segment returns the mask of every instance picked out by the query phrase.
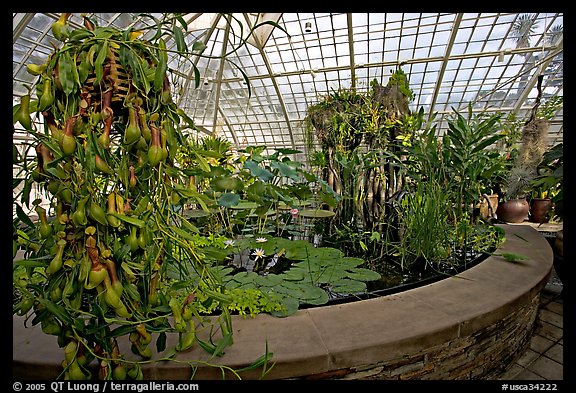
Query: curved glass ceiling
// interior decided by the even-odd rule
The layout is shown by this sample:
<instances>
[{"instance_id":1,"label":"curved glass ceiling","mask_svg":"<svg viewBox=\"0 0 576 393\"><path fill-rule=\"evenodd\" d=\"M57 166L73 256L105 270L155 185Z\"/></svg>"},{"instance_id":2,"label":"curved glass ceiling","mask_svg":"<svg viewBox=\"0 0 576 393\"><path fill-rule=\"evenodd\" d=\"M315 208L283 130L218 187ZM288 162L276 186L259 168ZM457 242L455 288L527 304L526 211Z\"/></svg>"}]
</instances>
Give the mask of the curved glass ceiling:
<instances>
[{"instance_id":1,"label":"curved glass ceiling","mask_svg":"<svg viewBox=\"0 0 576 393\"><path fill-rule=\"evenodd\" d=\"M304 149L304 119L307 107L334 90L352 88L366 92L374 79L384 85L398 65L406 73L415 96L410 108L416 112L422 106L430 118L435 112L439 131L446 126L443 117L452 113L452 109L465 110L471 102L475 111L494 111L517 114L520 119L527 118L537 96L537 76L543 75L542 100L555 96L563 96L563 13L251 13L223 14L196 13L183 15L189 29L184 34L189 47L197 40L207 46L202 55L183 60L178 55L168 58L174 100L194 121L200 133L221 135L240 148L249 145ZM13 97L15 104L26 91L25 84L32 85L36 78L26 71L26 64L44 62L58 41L52 37L51 24L61 15L56 13L14 13L13 18ZM130 13L95 13L86 15L97 21L99 26L113 26L123 29L129 26L137 28L154 23L152 18ZM563 142L563 113L561 108L549 127L549 145ZM73 26L82 27L82 14L73 13L69 21ZM193 63L200 72L200 84L196 89ZM26 138L25 133L17 129L15 139ZM251 28L265 21L275 22L261 25L249 35ZM175 48L175 41L168 41L168 49ZM164 14L151 14L160 20ZM243 73L249 78L247 85Z\"/></svg>"}]
</instances>

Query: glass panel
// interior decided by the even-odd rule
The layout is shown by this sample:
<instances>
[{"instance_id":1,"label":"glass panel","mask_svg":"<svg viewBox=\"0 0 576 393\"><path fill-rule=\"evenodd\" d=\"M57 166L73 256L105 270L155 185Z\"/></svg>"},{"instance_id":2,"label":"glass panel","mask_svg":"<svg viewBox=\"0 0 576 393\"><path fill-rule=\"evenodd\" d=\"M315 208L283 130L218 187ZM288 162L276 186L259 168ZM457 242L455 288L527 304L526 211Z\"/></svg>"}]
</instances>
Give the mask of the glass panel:
<instances>
[{"instance_id":1,"label":"glass panel","mask_svg":"<svg viewBox=\"0 0 576 393\"><path fill-rule=\"evenodd\" d=\"M237 23L225 43L225 19L221 18L214 31L209 32L219 14L184 14L189 24L185 39L189 46L197 40L207 40L204 54L183 59L170 52L169 59L174 96L180 107L200 126L212 131L214 123L219 132L239 144L260 142L285 146L301 143L307 107L335 89L353 87L352 78L356 78L356 88L365 92L373 78L384 84L401 61L415 96L410 106L412 110L451 112L451 106L464 109L469 101L477 108L500 108L507 113L515 109L519 116L524 116L536 99L536 74L544 73L543 96L563 95L563 52L548 56L563 33L563 13L351 13L284 13L279 16L278 23L286 32L274 27L263 48L248 44L234 51L241 38L247 38L248 24L261 17L256 13L234 15L245 25L241 35ZM14 14L13 67L13 102L19 102L19 97L28 91L22 86L35 84L37 78L26 71L26 64L42 64L52 51L51 25L60 15L53 13L34 13L29 20L20 14ZM87 13L101 26L141 28L155 24L152 18L137 13ZM550 128L550 141L561 141L563 136L562 115L560 110ZM201 74L200 86L194 87L193 63ZM237 66L249 77L252 95L248 98L248 88ZM81 27L82 15L74 12L70 22ZM349 32L353 38L354 59L351 59ZM221 56L224 47L229 54L222 64ZM17 138L27 137L16 125ZM522 36L519 27L522 23L529 26ZM175 42L170 38L167 48L174 50ZM156 33L151 28L144 38ZM161 19L164 14L154 13L155 18ZM310 22L310 32L304 25Z\"/></svg>"}]
</instances>

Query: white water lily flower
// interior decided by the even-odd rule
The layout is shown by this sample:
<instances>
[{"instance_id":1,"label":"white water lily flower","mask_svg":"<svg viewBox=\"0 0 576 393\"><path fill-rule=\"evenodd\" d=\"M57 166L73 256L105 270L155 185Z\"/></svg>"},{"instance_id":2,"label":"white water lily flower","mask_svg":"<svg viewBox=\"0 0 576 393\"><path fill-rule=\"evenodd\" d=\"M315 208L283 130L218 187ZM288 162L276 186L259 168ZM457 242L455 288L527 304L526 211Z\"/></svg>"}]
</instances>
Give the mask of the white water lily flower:
<instances>
[{"instance_id":1,"label":"white water lily flower","mask_svg":"<svg viewBox=\"0 0 576 393\"><path fill-rule=\"evenodd\" d=\"M225 248L226 247L230 246L230 247L235 245L235 241L233 240L228 240L224 241Z\"/></svg>"},{"instance_id":2,"label":"white water lily flower","mask_svg":"<svg viewBox=\"0 0 576 393\"><path fill-rule=\"evenodd\" d=\"M263 237L259 237L255 239L256 243L262 243L267 242L267 239Z\"/></svg>"},{"instance_id":3,"label":"white water lily flower","mask_svg":"<svg viewBox=\"0 0 576 393\"><path fill-rule=\"evenodd\" d=\"M256 259L260 258L264 258L266 256L263 249L259 248L258 248L254 250L251 255L256 257Z\"/></svg>"}]
</instances>

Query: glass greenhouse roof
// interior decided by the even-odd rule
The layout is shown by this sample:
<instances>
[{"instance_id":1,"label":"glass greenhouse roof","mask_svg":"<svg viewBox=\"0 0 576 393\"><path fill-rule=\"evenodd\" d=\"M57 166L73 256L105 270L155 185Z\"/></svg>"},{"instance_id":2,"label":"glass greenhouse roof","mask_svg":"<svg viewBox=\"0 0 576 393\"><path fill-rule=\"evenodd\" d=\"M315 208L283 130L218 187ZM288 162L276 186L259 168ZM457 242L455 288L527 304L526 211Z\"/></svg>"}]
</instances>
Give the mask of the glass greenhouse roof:
<instances>
[{"instance_id":1,"label":"glass greenhouse roof","mask_svg":"<svg viewBox=\"0 0 576 393\"><path fill-rule=\"evenodd\" d=\"M436 119L440 133L446 126L444 118L455 110L464 111L470 102L475 111L514 113L521 119L528 117L537 97L537 78L542 75L542 100L563 95L563 13L251 13L223 14L192 13L183 15L188 27L184 35L189 48L195 42L203 42L207 47L201 54L185 59L175 55L168 58L174 100L194 122L200 133L221 135L240 147L251 145L304 149L305 119L307 108L331 92L342 88L367 91L373 79L385 86L390 75L399 67L407 74L414 97L410 107L414 111L423 108L428 117ZM62 44L52 36L51 25L61 15L54 13L14 13L13 18L13 97L15 104L27 91L24 85L32 85L36 78L25 70L28 63L44 63L52 50L52 45ZM86 14L101 26L140 28L155 23L149 16L127 13ZM563 142L563 113L561 108L550 123L549 145ZM74 26L82 27L83 15L75 12L68 21ZM23 130L16 129L15 139L27 138ZM200 83L196 88L194 68L200 72ZM173 39L166 43L169 50L177 47ZM164 14L151 14L160 20Z\"/></svg>"}]
</instances>

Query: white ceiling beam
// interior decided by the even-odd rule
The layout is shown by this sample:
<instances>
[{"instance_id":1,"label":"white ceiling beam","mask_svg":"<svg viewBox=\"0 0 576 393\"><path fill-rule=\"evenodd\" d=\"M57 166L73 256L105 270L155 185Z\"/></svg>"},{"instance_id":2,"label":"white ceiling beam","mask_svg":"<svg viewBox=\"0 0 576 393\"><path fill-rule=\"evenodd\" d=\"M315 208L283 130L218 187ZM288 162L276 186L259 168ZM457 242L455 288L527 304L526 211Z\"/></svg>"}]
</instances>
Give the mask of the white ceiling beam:
<instances>
[{"instance_id":1,"label":"white ceiling beam","mask_svg":"<svg viewBox=\"0 0 576 393\"><path fill-rule=\"evenodd\" d=\"M291 126L290 120L287 112L285 103L274 74L268 58L265 52L264 53L262 42L259 41L255 35L255 44L261 55L270 78L277 95L286 124L292 145L293 145L295 149L295 142L293 134L293 130ZM250 22L245 13L245 15L249 24ZM252 28L252 25L249 26Z\"/></svg>"},{"instance_id":2,"label":"white ceiling beam","mask_svg":"<svg viewBox=\"0 0 576 393\"><path fill-rule=\"evenodd\" d=\"M430 104L430 108L428 116L428 121L430 121L434 114L434 109L440 89L442 85L445 72L447 65L450 60L450 56L455 40L458 31L463 15L462 13L457 13L452 28L451 33L442 62L441 68L438 75L435 87L433 92L433 96L432 100Z\"/></svg>"},{"instance_id":3,"label":"white ceiling beam","mask_svg":"<svg viewBox=\"0 0 576 393\"><path fill-rule=\"evenodd\" d=\"M536 84L539 77L546 68L559 53L563 51L563 35L561 35L558 40L556 45L557 49L554 50L538 63L535 66L539 68L539 72L535 72L531 79L526 85L524 89L518 98L515 106L513 110L514 113L518 113L519 110Z\"/></svg>"},{"instance_id":4,"label":"white ceiling beam","mask_svg":"<svg viewBox=\"0 0 576 393\"><path fill-rule=\"evenodd\" d=\"M356 75L355 71L356 67L355 62L354 48L353 29L352 14L347 12L347 26L348 40L350 56L350 61L351 83L351 87L354 91L356 87Z\"/></svg>"}]
</instances>

